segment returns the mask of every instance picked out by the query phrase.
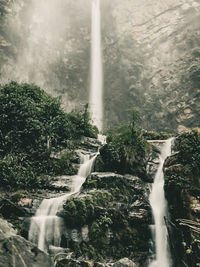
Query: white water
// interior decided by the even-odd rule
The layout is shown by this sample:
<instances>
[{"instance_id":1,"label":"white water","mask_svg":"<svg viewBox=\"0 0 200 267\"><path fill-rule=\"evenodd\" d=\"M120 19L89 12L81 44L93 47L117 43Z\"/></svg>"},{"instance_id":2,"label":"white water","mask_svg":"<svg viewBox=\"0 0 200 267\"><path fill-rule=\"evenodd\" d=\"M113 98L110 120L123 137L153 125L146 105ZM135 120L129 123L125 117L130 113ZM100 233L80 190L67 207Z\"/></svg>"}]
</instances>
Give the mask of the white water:
<instances>
[{"instance_id":1,"label":"white water","mask_svg":"<svg viewBox=\"0 0 200 267\"><path fill-rule=\"evenodd\" d=\"M92 166L98 153L97 153L90 159L89 155L82 155L81 163L82 163L76 176L72 177L72 184L70 193L69 193L57 198L48 199L44 199L36 212L35 216L31 218L31 223L29 233L29 240L37 245L39 249L44 251L48 251L49 244L54 246L59 247L61 242L61 235L63 226L64 226L62 218L58 217L57 214L62 208L63 202L68 198L74 194L78 193L87 176L91 173Z\"/></svg>"},{"instance_id":2,"label":"white water","mask_svg":"<svg viewBox=\"0 0 200 267\"><path fill-rule=\"evenodd\" d=\"M90 97L90 102L89 100L90 107L90 111L92 120L99 130L100 131L102 130L103 124L103 78L102 63L101 40L101 21L100 4L100 0L92 0L92 20L91 24L92 29L91 38L91 74Z\"/></svg>"},{"instance_id":3,"label":"white water","mask_svg":"<svg viewBox=\"0 0 200 267\"><path fill-rule=\"evenodd\" d=\"M149 267L169 267L171 266L170 261L170 256L169 252L167 234L167 230L164 219L166 216L167 209L167 205L166 200L164 194L164 180L163 167L165 159L171 154L171 145L172 139L168 139L162 147L161 150L160 161L159 165L154 181L149 199L153 213L155 223L154 232L155 236L156 256L155 260L154 260L150 263Z\"/></svg>"}]
</instances>

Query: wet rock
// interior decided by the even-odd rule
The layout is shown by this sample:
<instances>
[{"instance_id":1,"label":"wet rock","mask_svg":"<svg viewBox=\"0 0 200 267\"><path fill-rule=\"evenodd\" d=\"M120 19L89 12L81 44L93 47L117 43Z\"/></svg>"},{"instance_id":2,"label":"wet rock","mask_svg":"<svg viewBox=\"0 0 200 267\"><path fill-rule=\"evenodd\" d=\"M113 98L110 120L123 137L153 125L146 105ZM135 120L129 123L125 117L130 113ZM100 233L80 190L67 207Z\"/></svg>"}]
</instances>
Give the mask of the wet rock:
<instances>
[{"instance_id":1,"label":"wet rock","mask_svg":"<svg viewBox=\"0 0 200 267\"><path fill-rule=\"evenodd\" d=\"M67 254L65 253L70 253L70 250L66 248L53 246L54 245L50 245L48 250L50 254L56 255L57 254L62 254L60 253L65 254L63 253Z\"/></svg>"},{"instance_id":2,"label":"wet rock","mask_svg":"<svg viewBox=\"0 0 200 267\"><path fill-rule=\"evenodd\" d=\"M154 179L159 163L160 146L160 142L159 144L156 140L151 140L152 147L152 151L148 156L146 170L148 177L148 178L147 182L151 182L152 183Z\"/></svg>"},{"instance_id":3,"label":"wet rock","mask_svg":"<svg viewBox=\"0 0 200 267\"><path fill-rule=\"evenodd\" d=\"M0 218L0 266L3 267L8 267L12 266L19 267L25 266L36 267L41 266L48 267L52 267L54 266L50 256L36 248L32 243L26 240L20 236L16 235L16 231L13 228L11 224L10 224L6 221Z\"/></svg>"},{"instance_id":4,"label":"wet rock","mask_svg":"<svg viewBox=\"0 0 200 267\"><path fill-rule=\"evenodd\" d=\"M96 152L97 152L98 149L101 144L100 141L96 140L98 139L87 137L83 137L85 138L82 138L80 145L80 147L87 150L87 151Z\"/></svg>"},{"instance_id":5,"label":"wet rock","mask_svg":"<svg viewBox=\"0 0 200 267\"><path fill-rule=\"evenodd\" d=\"M70 186L72 178L72 176L68 176L64 175L63 176L59 176L55 177L52 179L50 184L49 189L57 191L61 191L66 192L70 190Z\"/></svg>"}]
</instances>

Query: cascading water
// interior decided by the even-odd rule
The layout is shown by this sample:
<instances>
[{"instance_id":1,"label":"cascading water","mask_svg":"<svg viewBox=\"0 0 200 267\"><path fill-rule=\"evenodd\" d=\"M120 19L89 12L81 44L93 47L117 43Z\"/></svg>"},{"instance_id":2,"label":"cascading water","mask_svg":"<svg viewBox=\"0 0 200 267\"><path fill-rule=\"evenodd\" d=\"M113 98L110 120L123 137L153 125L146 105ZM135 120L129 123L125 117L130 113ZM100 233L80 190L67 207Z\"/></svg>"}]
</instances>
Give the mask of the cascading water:
<instances>
[{"instance_id":1,"label":"cascading water","mask_svg":"<svg viewBox=\"0 0 200 267\"><path fill-rule=\"evenodd\" d=\"M167 209L167 205L166 200L164 194L164 181L163 166L166 158L171 155L171 145L172 139L168 139L165 143L161 149L160 160L157 172L155 176L154 182L152 186L152 190L149 198L151 207L152 208L155 225L153 228L153 236L155 236L156 255L154 256L157 258L150 263L149 267L170 267L171 263L168 244L167 235L167 230L164 219L166 217Z\"/></svg>"},{"instance_id":2,"label":"cascading water","mask_svg":"<svg viewBox=\"0 0 200 267\"><path fill-rule=\"evenodd\" d=\"M44 251L48 251L49 246L51 245L59 247L61 242L61 235L63 226L63 222L62 218L58 217L57 214L60 209L62 209L62 205L65 200L74 194L79 193L80 189L86 178L91 172L92 167L98 153L96 153L91 159L89 155L82 155L81 161L81 165L79 169L78 174L72 178L72 182L71 189L70 193L66 194L63 196L56 198L48 199L44 199L36 212L35 216L31 218L31 223L29 233L29 240L34 243L37 244L38 248Z\"/></svg>"},{"instance_id":3,"label":"cascading water","mask_svg":"<svg viewBox=\"0 0 200 267\"><path fill-rule=\"evenodd\" d=\"M90 107L90 111L93 122L98 128L100 132L102 130L103 122L103 78L102 63L101 40L101 21L100 4L100 0L92 0L92 19L91 26L92 24L91 43L91 74L90 97L90 102L89 100Z\"/></svg>"}]
</instances>

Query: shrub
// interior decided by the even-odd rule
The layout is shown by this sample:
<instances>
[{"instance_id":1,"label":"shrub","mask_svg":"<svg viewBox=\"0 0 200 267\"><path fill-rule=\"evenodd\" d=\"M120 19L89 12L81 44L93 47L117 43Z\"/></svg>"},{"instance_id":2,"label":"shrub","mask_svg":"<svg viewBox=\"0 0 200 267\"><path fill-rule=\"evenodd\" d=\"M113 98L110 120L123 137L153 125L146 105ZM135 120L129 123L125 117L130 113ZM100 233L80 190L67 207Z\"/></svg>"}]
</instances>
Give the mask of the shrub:
<instances>
[{"instance_id":1,"label":"shrub","mask_svg":"<svg viewBox=\"0 0 200 267\"><path fill-rule=\"evenodd\" d=\"M139 174L144 175L145 160L145 156L150 147L146 140L143 136L142 131L137 125L137 121L139 120L139 115L134 110L131 123L123 125L115 129L109 131L107 135L107 144L100 150L100 154L104 163L104 167L106 171L116 171L123 174L124 173Z\"/></svg>"}]
</instances>

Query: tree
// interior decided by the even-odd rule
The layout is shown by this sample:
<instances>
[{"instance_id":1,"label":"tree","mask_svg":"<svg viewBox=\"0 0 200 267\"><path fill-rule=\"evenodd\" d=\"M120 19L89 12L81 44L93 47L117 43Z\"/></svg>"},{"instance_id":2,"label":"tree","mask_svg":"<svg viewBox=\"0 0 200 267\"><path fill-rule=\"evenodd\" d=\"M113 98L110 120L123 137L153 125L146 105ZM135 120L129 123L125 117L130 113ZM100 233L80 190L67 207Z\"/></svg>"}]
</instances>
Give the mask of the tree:
<instances>
[{"instance_id":1,"label":"tree","mask_svg":"<svg viewBox=\"0 0 200 267\"><path fill-rule=\"evenodd\" d=\"M41 175L48 174L62 174L62 171L70 175L73 170L70 160L73 155L69 152L64 161L60 158L59 162L52 159L50 156L52 150L60 150L68 147L69 141L72 142L79 140L83 135L95 137L97 133L96 128L90 124L90 119L86 106L84 111L80 112L73 112L66 114L62 109L59 101L46 93L36 85L24 84L19 84L15 82L11 82L0 89L0 123L1 127L0 132L0 166L1 180L3 184L7 184L19 186L37 185L39 182L36 178Z\"/></svg>"}]
</instances>

